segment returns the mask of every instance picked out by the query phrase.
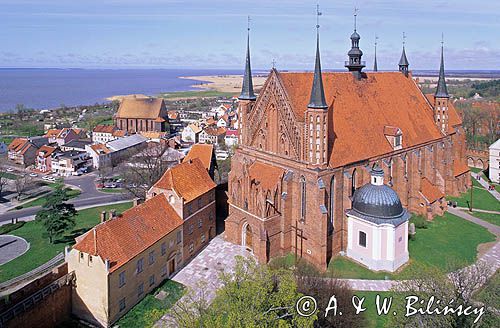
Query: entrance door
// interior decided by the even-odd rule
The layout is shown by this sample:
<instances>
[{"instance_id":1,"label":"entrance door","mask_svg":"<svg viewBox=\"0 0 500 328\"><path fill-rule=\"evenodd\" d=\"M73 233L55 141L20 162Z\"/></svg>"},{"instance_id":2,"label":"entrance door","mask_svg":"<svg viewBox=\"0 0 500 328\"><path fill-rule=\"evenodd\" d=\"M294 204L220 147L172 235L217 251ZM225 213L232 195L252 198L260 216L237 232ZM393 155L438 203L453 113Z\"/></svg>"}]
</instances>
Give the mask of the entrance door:
<instances>
[{"instance_id":1,"label":"entrance door","mask_svg":"<svg viewBox=\"0 0 500 328\"><path fill-rule=\"evenodd\" d=\"M175 258L171 259L168 263L168 275L171 276L171 274L175 272Z\"/></svg>"}]
</instances>

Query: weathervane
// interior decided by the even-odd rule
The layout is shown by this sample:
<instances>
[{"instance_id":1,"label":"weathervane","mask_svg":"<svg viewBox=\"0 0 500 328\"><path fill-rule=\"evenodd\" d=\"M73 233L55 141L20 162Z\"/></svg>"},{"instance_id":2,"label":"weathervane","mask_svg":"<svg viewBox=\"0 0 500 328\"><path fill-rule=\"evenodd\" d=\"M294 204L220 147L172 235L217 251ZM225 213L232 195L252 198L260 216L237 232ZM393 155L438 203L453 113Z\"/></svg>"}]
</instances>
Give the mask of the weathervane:
<instances>
[{"instance_id":1,"label":"weathervane","mask_svg":"<svg viewBox=\"0 0 500 328\"><path fill-rule=\"evenodd\" d=\"M444 46L444 34L442 31L442 39L441 42L443 48Z\"/></svg>"},{"instance_id":2,"label":"weathervane","mask_svg":"<svg viewBox=\"0 0 500 328\"><path fill-rule=\"evenodd\" d=\"M354 9L354 31L356 31L357 25L357 15L359 10L356 6Z\"/></svg>"},{"instance_id":3,"label":"weathervane","mask_svg":"<svg viewBox=\"0 0 500 328\"><path fill-rule=\"evenodd\" d=\"M375 48L375 52L377 47L378 42L377 42L379 38L376 34L375 37L375 44L374 42Z\"/></svg>"},{"instance_id":4,"label":"weathervane","mask_svg":"<svg viewBox=\"0 0 500 328\"><path fill-rule=\"evenodd\" d=\"M316 16L317 20L317 24L316 27L318 30L320 26L319 23L319 15L320 17L322 15L322 11L321 13L319 9L319 4L317 4L317 14L316 12L317 18Z\"/></svg>"},{"instance_id":5,"label":"weathervane","mask_svg":"<svg viewBox=\"0 0 500 328\"><path fill-rule=\"evenodd\" d=\"M406 40L406 35L404 31L403 33L403 48L405 46Z\"/></svg>"},{"instance_id":6,"label":"weathervane","mask_svg":"<svg viewBox=\"0 0 500 328\"><path fill-rule=\"evenodd\" d=\"M274 58L273 58L272 63L272 67L274 70L276 62Z\"/></svg>"},{"instance_id":7,"label":"weathervane","mask_svg":"<svg viewBox=\"0 0 500 328\"><path fill-rule=\"evenodd\" d=\"M249 15L247 17L247 30L250 31L250 23L251 19Z\"/></svg>"}]
</instances>

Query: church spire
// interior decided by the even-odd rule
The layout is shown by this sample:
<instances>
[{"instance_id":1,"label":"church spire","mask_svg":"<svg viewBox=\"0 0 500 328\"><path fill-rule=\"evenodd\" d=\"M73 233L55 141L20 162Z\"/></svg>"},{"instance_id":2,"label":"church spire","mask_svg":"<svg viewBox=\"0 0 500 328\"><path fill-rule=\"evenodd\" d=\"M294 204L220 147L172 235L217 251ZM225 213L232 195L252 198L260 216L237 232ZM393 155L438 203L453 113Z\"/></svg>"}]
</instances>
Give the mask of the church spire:
<instances>
[{"instance_id":1,"label":"church spire","mask_svg":"<svg viewBox=\"0 0 500 328\"><path fill-rule=\"evenodd\" d=\"M376 72L378 71L377 58L377 44L378 36L375 36L374 55L374 64L373 71Z\"/></svg>"},{"instance_id":2,"label":"church spire","mask_svg":"<svg viewBox=\"0 0 500 328\"><path fill-rule=\"evenodd\" d=\"M326 103L325 98L322 78L320 58L319 43L319 17L321 14L319 11L319 7L317 7L317 13L318 19L316 27L317 29L317 42L315 64L315 68L311 93L310 100L308 107L309 108L327 109L328 107Z\"/></svg>"},{"instance_id":3,"label":"church spire","mask_svg":"<svg viewBox=\"0 0 500 328\"><path fill-rule=\"evenodd\" d=\"M441 58L439 76L435 97L444 98L449 98L449 94L448 93L445 79L444 62L444 43L442 40L441 53Z\"/></svg>"},{"instance_id":4,"label":"church spire","mask_svg":"<svg viewBox=\"0 0 500 328\"><path fill-rule=\"evenodd\" d=\"M357 13L359 9L355 8L354 13L354 31L350 38L351 40L351 48L348 53L349 61L345 61L345 67L355 75L359 80L361 77L361 71L365 66L365 62L361 61L363 53L359 48L359 44L360 36L357 32Z\"/></svg>"},{"instance_id":5,"label":"church spire","mask_svg":"<svg viewBox=\"0 0 500 328\"><path fill-rule=\"evenodd\" d=\"M406 36L404 32L403 33L403 45L402 54L398 65L399 67L399 71L403 73L406 76L408 76L408 72L409 64L406 54L405 49L405 44Z\"/></svg>"},{"instance_id":6,"label":"church spire","mask_svg":"<svg viewBox=\"0 0 500 328\"><path fill-rule=\"evenodd\" d=\"M256 98L255 94L254 94L252 78L250 58L249 40L250 30L250 17L248 17L248 23L247 32L248 30L247 39L247 43L246 62L241 93L239 97L240 100L255 100Z\"/></svg>"}]
</instances>

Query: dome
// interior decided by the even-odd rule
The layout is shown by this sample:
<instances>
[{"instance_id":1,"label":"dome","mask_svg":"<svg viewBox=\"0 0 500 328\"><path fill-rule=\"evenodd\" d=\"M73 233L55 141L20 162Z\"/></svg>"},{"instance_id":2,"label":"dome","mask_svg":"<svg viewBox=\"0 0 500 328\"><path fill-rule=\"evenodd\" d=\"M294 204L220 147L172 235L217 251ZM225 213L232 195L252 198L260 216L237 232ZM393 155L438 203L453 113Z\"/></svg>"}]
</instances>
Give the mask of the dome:
<instances>
[{"instance_id":1,"label":"dome","mask_svg":"<svg viewBox=\"0 0 500 328\"><path fill-rule=\"evenodd\" d=\"M392 188L383 183L383 170L376 166L371 170L371 182L363 186L355 191L352 198L352 209L348 210L348 214L379 224L386 223L397 225L409 219L410 215L407 210L403 208L402 204L398 195Z\"/></svg>"},{"instance_id":2,"label":"dome","mask_svg":"<svg viewBox=\"0 0 500 328\"><path fill-rule=\"evenodd\" d=\"M354 31L350 38L352 39L350 40L356 40L354 39L358 40L360 39L360 35L355 31Z\"/></svg>"},{"instance_id":3,"label":"dome","mask_svg":"<svg viewBox=\"0 0 500 328\"><path fill-rule=\"evenodd\" d=\"M352 209L362 214L384 219L397 218L405 213L398 195L393 189L386 185L381 185L367 184L355 191L352 203Z\"/></svg>"}]
</instances>

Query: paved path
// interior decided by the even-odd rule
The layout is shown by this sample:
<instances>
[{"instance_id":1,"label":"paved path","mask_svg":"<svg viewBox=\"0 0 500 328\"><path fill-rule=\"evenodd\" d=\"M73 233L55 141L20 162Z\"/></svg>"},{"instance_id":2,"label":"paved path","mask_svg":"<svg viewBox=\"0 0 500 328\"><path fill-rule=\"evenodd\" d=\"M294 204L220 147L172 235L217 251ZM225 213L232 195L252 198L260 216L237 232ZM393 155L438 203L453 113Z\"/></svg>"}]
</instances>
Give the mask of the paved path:
<instances>
[{"instance_id":1,"label":"paved path","mask_svg":"<svg viewBox=\"0 0 500 328\"><path fill-rule=\"evenodd\" d=\"M488 190L489 185L485 180L485 179L478 174L474 177L474 175L471 176L474 178L476 178L476 180L479 183L487 190L499 201L500 201L500 194L496 189L490 190ZM478 180L476 177L480 177L479 178Z\"/></svg>"},{"instance_id":2,"label":"paved path","mask_svg":"<svg viewBox=\"0 0 500 328\"><path fill-rule=\"evenodd\" d=\"M500 214L500 211L486 210L485 210L474 208L473 211L476 212L487 213L496 214ZM464 211L469 211L469 208L467 207L457 207L455 208Z\"/></svg>"},{"instance_id":3,"label":"paved path","mask_svg":"<svg viewBox=\"0 0 500 328\"><path fill-rule=\"evenodd\" d=\"M220 288L222 285L219 279L219 273L223 271L228 272L232 272L235 264L235 255L252 256L244 247L224 241L223 236L219 235L210 241L209 245L189 263L174 276L172 280L180 283L192 289L195 295L199 295L203 293L205 298L210 301L214 298L216 290ZM169 315L165 314L156 325L158 327L170 327L169 322ZM179 302L185 301L188 296L184 296Z\"/></svg>"},{"instance_id":4,"label":"paved path","mask_svg":"<svg viewBox=\"0 0 500 328\"><path fill-rule=\"evenodd\" d=\"M495 225L485 221L477 218L466 212L464 212L456 208L448 207L448 212L452 214L460 217L468 221L475 223L484 227L494 234L497 238L500 237L500 226Z\"/></svg>"},{"instance_id":5,"label":"paved path","mask_svg":"<svg viewBox=\"0 0 500 328\"><path fill-rule=\"evenodd\" d=\"M28 250L30 246L28 242L24 239L20 237L11 235L0 235L0 266L14 259L23 254Z\"/></svg>"}]
</instances>

